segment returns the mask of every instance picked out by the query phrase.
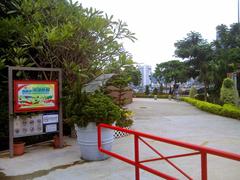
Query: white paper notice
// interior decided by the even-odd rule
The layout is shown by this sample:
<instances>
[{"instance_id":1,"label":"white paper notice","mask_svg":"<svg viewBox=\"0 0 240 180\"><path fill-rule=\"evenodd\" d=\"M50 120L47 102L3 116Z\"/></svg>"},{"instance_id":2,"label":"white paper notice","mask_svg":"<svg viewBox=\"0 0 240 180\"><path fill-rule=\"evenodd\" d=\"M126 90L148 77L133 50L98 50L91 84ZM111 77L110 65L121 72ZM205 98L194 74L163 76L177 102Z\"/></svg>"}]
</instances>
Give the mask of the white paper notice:
<instances>
[{"instance_id":1,"label":"white paper notice","mask_svg":"<svg viewBox=\"0 0 240 180\"><path fill-rule=\"evenodd\" d=\"M43 131L42 118L42 114L33 116L25 117L27 116L20 117L22 116L16 116L18 117L14 118L14 137L19 137L32 135L41 134Z\"/></svg>"},{"instance_id":2,"label":"white paper notice","mask_svg":"<svg viewBox=\"0 0 240 180\"><path fill-rule=\"evenodd\" d=\"M57 131L57 124L48 124L50 125L46 125L46 132L53 132Z\"/></svg>"},{"instance_id":3,"label":"white paper notice","mask_svg":"<svg viewBox=\"0 0 240 180\"><path fill-rule=\"evenodd\" d=\"M43 124L44 124L58 123L58 114L47 114L43 115Z\"/></svg>"}]
</instances>

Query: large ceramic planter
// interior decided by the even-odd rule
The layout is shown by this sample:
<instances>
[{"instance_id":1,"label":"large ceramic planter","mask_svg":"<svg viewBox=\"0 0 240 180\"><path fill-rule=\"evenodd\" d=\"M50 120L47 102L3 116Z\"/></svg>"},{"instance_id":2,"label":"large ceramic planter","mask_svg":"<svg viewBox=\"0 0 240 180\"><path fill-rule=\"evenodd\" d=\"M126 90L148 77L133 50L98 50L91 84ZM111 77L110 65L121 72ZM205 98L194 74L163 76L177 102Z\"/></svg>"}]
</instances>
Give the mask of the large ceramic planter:
<instances>
[{"instance_id":1,"label":"large ceramic planter","mask_svg":"<svg viewBox=\"0 0 240 180\"><path fill-rule=\"evenodd\" d=\"M97 131L96 123L89 123L87 127L82 127L84 128L78 127L76 127L77 135L77 141L80 147L81 157L82 159L90 161L94 161L103 160L108 158L108 156L100 152L99 152L98 148ZM113 140L114 142L114 135L113 137L114 131L110 129L108 129L102 128L102 147L107 150L110 151L111 151Z\"/></svg>"}]
</instances>

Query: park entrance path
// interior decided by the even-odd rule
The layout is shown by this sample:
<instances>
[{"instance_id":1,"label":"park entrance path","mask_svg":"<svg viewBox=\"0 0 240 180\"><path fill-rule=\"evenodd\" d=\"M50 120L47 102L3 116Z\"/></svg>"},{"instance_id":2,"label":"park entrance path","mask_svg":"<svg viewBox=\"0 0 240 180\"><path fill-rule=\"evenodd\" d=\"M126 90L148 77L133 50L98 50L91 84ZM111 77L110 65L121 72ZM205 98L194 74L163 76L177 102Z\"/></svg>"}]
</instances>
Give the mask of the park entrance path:
<instances>
[{"instance_id":1,"label":"park entrance path","mask_svg":"<svg viewBox=\"0 0 240 180\"><path fill-rule=\"evenodd\" d=\"M157 100L137 98L127 107L134 112L134 121L133 129L155 135L174 139L196 144L215 148L240 154L240 121L234 119L222 117L201 111L186 103L172 100L162 99ZM84 162L79 159L80 155L75 140L70 140L65 139L70 146L62 149L52 151L52 149L44 149L32 151L23 156L11 159L5 158L0 158L0 171L8 175L8 179L18 179L25 178L43 180L67 179L70 180L74 179L85 180L130 180L134 179L134 167L116 159L110 158L104 161L94 162ZM240 178L240 163L213 156L208 156L208 161L209 179L218 180L235 180ZM195 179L200 179L200 156L192 156L171 160ZM118 139L116 139L113 146L113 151L120 154L133 159L134 155L133 136L129 136ZM163 155L173 155L179 153L187 153L192 151L149 140L146 141L160 151ZM177 172L164 161L158 161L146 164L144 164L181 179L186 179L182 175ZM157 157L150 149L140 143L140 159ZM141 180L155 180L161 179L141 170ZM17 164L16 162L22 162L22 165Z\"/></svg>"}]
</instances>

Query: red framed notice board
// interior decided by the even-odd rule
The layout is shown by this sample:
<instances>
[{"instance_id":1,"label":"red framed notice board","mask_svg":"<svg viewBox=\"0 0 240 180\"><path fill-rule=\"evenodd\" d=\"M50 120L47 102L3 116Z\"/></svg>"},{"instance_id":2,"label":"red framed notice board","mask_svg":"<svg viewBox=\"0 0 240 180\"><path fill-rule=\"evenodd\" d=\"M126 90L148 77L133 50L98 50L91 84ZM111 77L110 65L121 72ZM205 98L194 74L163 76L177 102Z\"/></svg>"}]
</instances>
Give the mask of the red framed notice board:
<instances>
[{"instance_id":1,"label":"red framed notice board","mask_svg":"<svg viewBox=\"0 0 240 180\"><path fill-rule=\"evenodd\" d=\"M58 82L56 81L51 81L43 80L39 81L31 80L14 80L14 112L26 112L43 111L54 110L58 110Z\"/></svg>"}]
</instances>

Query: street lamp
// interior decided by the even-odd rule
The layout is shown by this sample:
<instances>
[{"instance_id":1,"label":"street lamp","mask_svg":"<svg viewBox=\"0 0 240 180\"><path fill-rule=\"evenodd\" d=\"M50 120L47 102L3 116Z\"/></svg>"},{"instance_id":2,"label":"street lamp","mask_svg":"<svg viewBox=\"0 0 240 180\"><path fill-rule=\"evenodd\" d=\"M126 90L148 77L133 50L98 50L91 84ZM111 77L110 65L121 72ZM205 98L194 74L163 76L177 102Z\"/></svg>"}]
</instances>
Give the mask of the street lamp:
<instances>
[{"instance_id":1,"label":"street lamp","mask_svg":"<svg viewBox=\"0 0 240 180\"><path fill-rule=\"evenodd\" d=\"M239 12L240 14L239 9L239 0L238 1L238 24L240 20L240 15Z\"/></svg>"}]
</instances>

